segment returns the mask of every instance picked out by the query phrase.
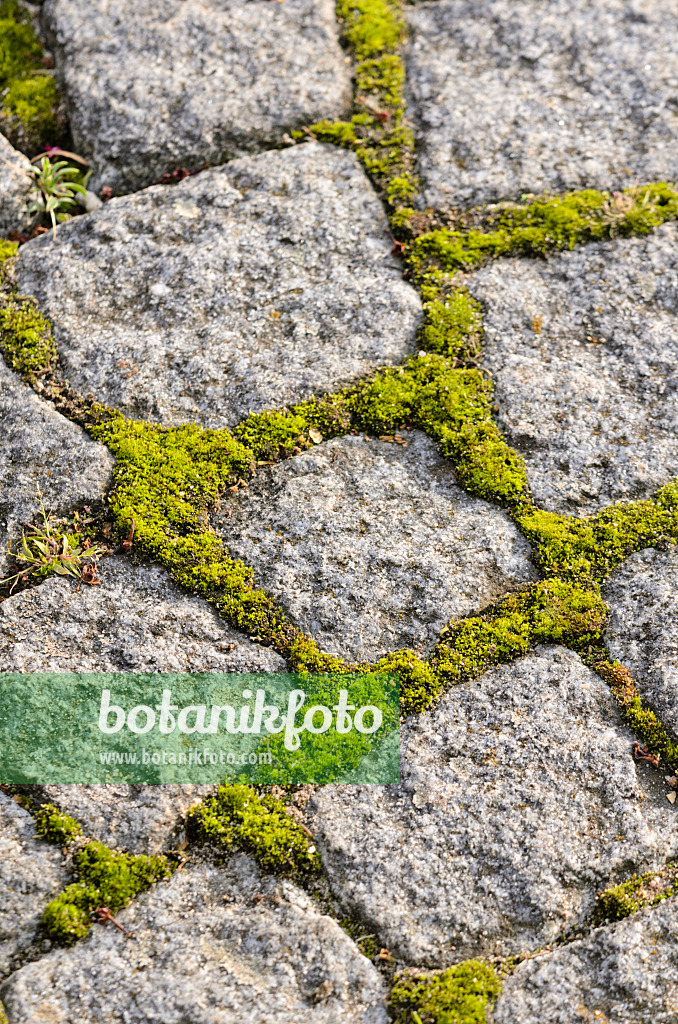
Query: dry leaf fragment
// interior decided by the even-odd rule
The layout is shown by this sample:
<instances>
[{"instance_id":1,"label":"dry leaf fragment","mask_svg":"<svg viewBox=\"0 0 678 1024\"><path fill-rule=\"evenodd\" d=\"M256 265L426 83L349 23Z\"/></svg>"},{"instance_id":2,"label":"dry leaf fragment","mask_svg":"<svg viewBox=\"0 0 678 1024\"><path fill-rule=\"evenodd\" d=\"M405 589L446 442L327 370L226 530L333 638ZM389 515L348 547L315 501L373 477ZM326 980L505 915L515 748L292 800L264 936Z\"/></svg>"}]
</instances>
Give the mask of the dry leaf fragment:
<instances>
[{"instance_id":1,"label":"dry leaf fragment","mask_svg":"<svg viewBox=\"0 0 678 1024\"><path fill-rule=\"evenodd\" d=\"M672 804L674 804L676 799L676 794L673 790L667 794L667 800Z\"/></svg>"},{"instance_id":2,"label":"dry leaf fragment","mask_svg":"<svg viewBox=\"0 0 678 1024\"><path fill-rule=\"evenodd\" d=\"M309 431L309 436L312 441L316 444L322 443L323 437L321 432L316 428L311 428Z\"/></svg>"}]
</instances>

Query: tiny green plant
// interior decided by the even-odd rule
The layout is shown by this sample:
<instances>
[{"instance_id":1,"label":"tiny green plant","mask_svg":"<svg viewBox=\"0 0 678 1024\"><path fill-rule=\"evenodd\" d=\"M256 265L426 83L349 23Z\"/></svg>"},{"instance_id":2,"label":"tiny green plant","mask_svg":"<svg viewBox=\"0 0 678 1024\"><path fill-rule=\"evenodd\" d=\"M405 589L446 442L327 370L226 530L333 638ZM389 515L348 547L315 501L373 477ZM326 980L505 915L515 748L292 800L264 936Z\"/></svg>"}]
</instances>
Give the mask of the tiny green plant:
<instances>
[{"instance_id":1,"label":"tiny green plant","mask_svg":"<svg viewBox=\"0 0 678 1024\"><path fill-rule=\"evenodd\" d=\"M16 552L8 551L13 563L9 568L10 574L0 581L10 594L20 585L25 585L46 578L54 573L75 578L92 584L98 582L96 575L96 559L104 550L93 544L90 538L85 535L86 522L75 516L72 521L59 520L41 507L42 525L27 524Z\"/></svg>"},{"instance_id":2,"label":"tiny green plant","mask_svg":"<svg viewBox=\"0 0 678 1024\"><path fill-rule=\"evenodd\" d=\"M48 157L42 157L39 164L28 169L35 180L31 189L32 201L28 210L49 216L55 234L57 222L67 221L72 215L69 211L76 203L76 194L86 195L86 187L73 178L81 178L81 171L73 167L66 160L60 160L53 163Z\"/></svg>"}]
</instances>

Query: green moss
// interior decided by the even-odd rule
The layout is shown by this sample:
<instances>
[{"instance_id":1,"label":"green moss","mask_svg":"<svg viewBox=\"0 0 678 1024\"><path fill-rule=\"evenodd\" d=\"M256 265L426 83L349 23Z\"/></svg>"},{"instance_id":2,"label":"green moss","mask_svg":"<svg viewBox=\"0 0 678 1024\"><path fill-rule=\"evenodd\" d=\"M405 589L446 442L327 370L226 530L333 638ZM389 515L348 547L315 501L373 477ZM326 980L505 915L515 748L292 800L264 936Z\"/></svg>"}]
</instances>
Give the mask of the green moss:
<instances>
[{"instance_id":1,"label":"green moss","mask_svg":"<svg viewBox=\"0 0 678 1024\"><path fill-rule=\"evenodd\" d=\"M404 23L399 5L389 0L338 0L336 7L336 15L342 25L342 33L358 60L370 58L398 47L404 35Z\"/></svg>"},{"instance_id":2,"label":"green moss","mask_svg":"<svg viewBox=\"0 0 678 1024\"><path fill-rule=\"evenodd\" d=\"M70 945L86 935L92 924L91 913L99 905L96 890L80 883L73 883L49 903L43 914L41 922L46 933L55 941L63 945Z\"/></svg>"},{"instance_id":3,"label":"green moss","mask_svg":"<svg viewBox=\"0 0 678 1024\"><path fill-rule=\"evenodd\" d=\"M264 868L292 875L303 875L318 870L319 859L309 843L306 833L290 815L282 802L269 795L260 796L252 787L243 785L221 786L217 794L189 811L186 820L186 834L192 843L214 843L225 851L239 847L251 854Z\"/></svg>"},{"instance_id":4,"label":"green moss","mask_svg":"<svg viewBox=\"0 0 678 1024\"><path fill-rule=\"evenodd\" d=\"M599 637L607 622L607 609L598 591L585 589L578 585L553 579L537 582L521 593L511 595L483 614L451 625L444 630L436 655L438 670L451 683L463 677L477 676L491 665L512 660L537 644L558 643L579 647Z\"/></svg>"},{"instance_id":5,"label":"green moss","mask_svg":"<svg viewBox=\"0 0 678 1024\"><path fill-rule=\"evenodd\" d=\"M588 649L583 655L585 662L598 673L608 685L617 702L623 719L636 736L645 744L650 753L658 756L658 761L673 771L678 771L678 744L667 733L653 711L645 706L629 671L617 661L610 661L603 645L599 642Z\"/></svg>"},{"instance_id":6,"label":"green moss","mask_svg":"<svg viewBox=\"0 0 678 1024\"><path fill-rule=\"evenodd\" d=\"M55 365L57 358L56 347L52 336L49 321L40 313L32 299L10 291L0 296L0 349L8 365L34 386L38 378ZM5 243L9 246L15 243Z\"/></svg>"},{"instance_id":7,"label":"green moss","mask_svg":"<svg viewBox=\"0 0 678 1024\"><path fill-rule=\"evenodd\" d=\"M17 242L0 239L0 275L4 267L16 255L19 246Z\"/></svg>"},{"instance_id":8,"label":"green moss","mask_svg":"<svg viewBox=\"0 0 678 1024\"><path fill-rule=\"evenodd\" d=\"M479 960L469 960L441 972L422 975L402 974L397 976L389 997L389 1008L396 1024L485 1024L487 1013L493 1006L501 991L501 983L493 969Z\"/></svg>"},{"instance_id":9,"label":"green moss","mask_svg":"<svg viewBox=\"0 0 678 1024\"><path fill-rule=\"evenodd\" d=\"M645 906L653 906L678 893L678 863L672 862L660 870L648 872L639 876L635 875L625 882L609 888L602 892L597 897L593 921L595 925L616 921L629 916Z\"/></svg>"},{"instance_id":10,"label":"green moss","mask_svg":"<svg viewBox=\"0 0 678 1024\"><path fill-rule=\"evenodd\" d=\"M394 0L338 0L337 15L341 22L344 40L356 59L354 113L350 122L318 122L307 130L315 138L353 149L393 213L411 202L418 188L413 174L414 154L414 136L405 119L404 85L405 75L400 50L405 38L405 26L401 3Z\"/></svg>"},{"instance_id":11,"label":"green moss","mask_svg":"<svg viewBox=\"0 0 678 1024\"><path fill-rule=\"evenodd\" d=\"M42 68L43 51L25 8L12 0L5 0L0 6L0 126L13 144L28 152L38 152L48 140L54 142L62 130L58 109L59 99L55 83L49 72Z\"/></svg>"},{"instance_id":12,"label":"green moss","mask_svg":"<svg viewBox=\"0 0 678 1024\"><path fill-rule=\"evenodd\" d=\"M442 355L461 363L478 359L481 351L482 337L482 316L480 304L470 296L465 288L458 288L446 299L437 299L425 304L426 322L421 335L422 348Z\"/></svg>"},{"instance_id":13,"label":"green moss","mask_svg":"<svg viewBox=\"0 0 678 1024\"><path fill-rule=\"evenodd\" d=\"M678 193L670 183L659 182L629 188L620 194L589 190L569 193L563 196L531 198L526 204L506 204L492 208L493 212L474 211L462 216L462 221L484 220L484 227L442 228L419 235L406 249L407 261L418 280L435 270L451 271L474 268L491 259L507 255L542 255L555 249L572 248L576 244L609 237L647 234L665 221L678 218Z\"/></svg>"},{"instance_id":14,"label":"green moss","mask_svg":"<svg viewBox=\"0 0 678 1024\"><path fill-rule=\"evenodd\" d=\"M33 72L41 67L42 48L36 37L27 12L20 4L11 0L5 0L0 6L0 88L4 88L16 78Z\"/></svg>"},{"instance_id":15,"label":"green moss","mask_svg":"<svg viewBox=\"0 0 678 1024\"><path fill-rule=\"evenodd\" d=\"M580 519L558 515L527 506L517 509L514 515L516 523L533 546L535 559L546 574L572 579L599 581L632 552L666 542L678 542L678 500L676 484L671 484L659 491L653 500L612 505L594 516Z\"/></svg>"},{"instance_id":16,"label":"green moss","mask_svg":"<svg viewBox=\"0 0 678 1024\"><path fill-rule=\"evenodd\" d=\"M43 804L35 814L36 831L40 836L48 841L64 847L69 845L82 834L82 830L77 821L62 812L52 804Z\"/></svg>"},{"instance_id":17,"label":"green moss","mask_svg":"<svg viewBox=\"0 0 678 1024\"><path fill-rule=\"evenodd\" d=\"M91 914L97 907L106 907L113 913L125 906L137 895L148 888L154 883L171 875L172 866L165 856L132 855L111 850L99 842L93 841L77 852L74 858L74 865L80 881L70 885L48 905L43 915L42 923L48 935L57 942L68 945L85 935L91 925Z\"/></svg>"},{"instance_id":18,"label":"green moss","mask_svg":"<svg viewBox=\"0 0 678 1024\"><path fill-rule=\"evenodd\" d=\"M380 660L377 665L377 670L398 675L400 682L400 709L402 715L422 712L441 691L442 685L439 674L427 663L421 661L412 650L401 650L388 655Z\"/></svg>"},{"instance_id":19,"label":"green moss","mask_svg":"<svg viewBox=\"0 0 678 1024\"><path fill-rule=\"evenodd\" d=\"M527 481L523 460L503 440L492 418L491 408L493 391L491 382L477 369L456 369L450 360L436 354L421 353L398 368L381 371L357 390L351 401L357 420L363 428L379 435L390 433L398 424L407 423L419 427L435 440L442 455L452 460L460 484L472 494L498 502L511 503L527 498Z\"/></svg>"},{"instance_id":20,"label":"green moss","mask_svg":"<svg viewBox=\"0 0 678 1024\"><path fill-rule=\"evenodd\" d=\"M46 76L15 80L10 84L4 100L3 113L11 122L15 120L19 122L21 134L30 141L30 149L40 149L41 140L53 138L61 131L56 111L59 100L58 90L53 79Z\"/></svg>"}]
</instances>

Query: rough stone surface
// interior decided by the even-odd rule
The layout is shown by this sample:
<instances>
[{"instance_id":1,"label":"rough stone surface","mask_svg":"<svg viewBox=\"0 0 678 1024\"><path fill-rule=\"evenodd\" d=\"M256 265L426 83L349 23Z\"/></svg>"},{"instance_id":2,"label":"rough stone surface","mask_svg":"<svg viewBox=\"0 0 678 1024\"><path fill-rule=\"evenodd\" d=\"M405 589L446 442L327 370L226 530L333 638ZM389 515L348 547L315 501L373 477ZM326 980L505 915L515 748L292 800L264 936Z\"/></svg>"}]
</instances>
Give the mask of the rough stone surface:
<instances>
[{"instance_id":1,"label":"rough stone surface","mask_svg":"<svg viewBox=\"0 0 678 1024\"><path fill-rule=\"evenodd\" d=\"M678 227L669 223L648 237L592 244L542 260L510 259L495 262L471 278L471 292L484 303L485 364L494 376L499 426L508 441L524 455L533 496L540 506L558 512L591 512L617 500L645 497L678 475L678 318L675 311L678 292Z\"/></svg>"},{"instance_id":2,"label":"rough stone surface","mask_svg":"<svg viewBox=\"0 0 678 1024\"><path fill-rule=\"evenodd\" d=\"M328 146L310 144L240 160L205 172L174 187L158 186L111 202L96 212L61 226L56 241L48 234L23 246L15 271L20 289L34 295L51 318L69 378L74 385L131 416L159 420L169 425L193 420L215 428L233 424L248 414L339 386L380 364L398 362L412 350L421 307L415 292L402 278L398 261L392 254L384 213L355 156Z\"/></svg>"},{"instance_id":3,"label":"rough stone surface","mask_svg":"<svg viewBox=\"0 0 678 1024\"><path fill-rule=\"evenodd\" d=\"M575 942L548 955L524 962L507 981L492 1016L493 1024L575 1024L598 1021L608 1024L673 1024L678 1018L678 898L675 897L613 925L596 930L584 940Z\"/></svg>"},{"instance_id":4,"label":"rough stone surface","mask_svg":"<svg viewBox=\"0 0 678 1024\"><path fill-rule=\"evenodd\" d=\"M426 204L437 208L519 198L522 193L587 188L619 188L639 180L665 179L674 181L678 175L678 154L674 142L678 126L678 55L672 41L678 32L678 12L672 0L565 0L436 0L407 8L413 36L408 62L411 108L420 133L420 164Z\"/></svg>"},{"instance_id":5,"label":"rough stone surface","mask_svg":"<svg viewBox=\"0 0 678 1024\"><path fill-rule=\"evenodd\" d=\"M450 619L464 617L536 577L528 546L504 512L482 501L468 497L457 485L450 465L437 454L434 443L423 434L411 432L408 447L354 436L334 439L258 475L253 484L228 503L227 514L219 519L217 528L232 553L254 567L257 580L324 649L358 659L374 659L388 650L408 646L429 651Z\"/></svg>"},{"instance_id":6,"label":"rough stone surface","mask_svg":"<svg viewBox=\"0 0 678 1024\"><path fill-rule=\"evenodd\" d=\"M15 231L21 233L29 231L35 219L35 215L27 212L30 200L28 195L31 185L31 180L27 172L30 165L29 160L22 154L16 151L2 134L0 134L0 237L4 237Z\"/></svg>"},{"instance_id":7,"label":"rough stone surface","mask_svg":"<svg viewBox=\"0 0 678 1024\"><path fill-rule=\"evenodd\" d=\"M36 838L32 816L10 798L0 791L0 977L6 976L13 964L14 958L33 942L42 912L47 904L67 883L67 872L62 865L63 859L61 851Z\"/></svg>"},{"instance_id":8,"label":"rough stone surface","mask_svg":"<svg viewBox=\"0 0 678 1024\"><path fill-rule=\"evenodd\" d=\"M110 484L114 460L104 446L91 440L83 430L56 412L52 406L40 400L6 365L0 357L0 561L4 561L8 539L14 541L21 535L21 520L31 520L39 511L41 494L47 510L62 514L85 504L102 500Z\"/></svg>"},{"instance_id":9,"label":"rough stone surface","mask_svg":"<svg viewBox=\"0 0 678 1024\"><path fill-rule=\"evenodd\" d=\"M85 19L77 0L48 0L44 9L48 34L53 42L59 75L64 88L75 146L96 168L92 187L111 186L115 193L139 189L178 167L198 168L278 144L284 133L323 118L343 117L349 110L351 97L350 68L340 47L333 0L287 0L283 3L254 0L162 0L151 7L133 0L91 0Z\"/></svg>"},{"instance_id":10,"label":"rough stone surface","mask_svg":"<svg viewBox=\"0 0 678 1024\"><path fill-rule=\"evenodd\" d=\"M99 560L100 585L76 587L76 581L54 576L37 587L15 595L0 603L0 671L59 671L216 672L284 671L284 660L274 652L249 642L243 635L227 626L202 598L187 595L173 583L164 569L157 565L133 565L123 556L113 556Z\"/></svg>"},{"instance_id":11,"label":"rough stone surface","mask_svg":"<svg viewBox=\"0 0 678 1024\"><path fill-rule=\"evenodd\" d=\"M12 1024L27 1024L42 1020L95 1024L113 1019L137 1024L277 1024L388 1024L381 978L334 921L320 914L307 896L293 884L260 877L251 861L239 856L220 868L194 864L175 874L168 884L154 887L118 915L120 921L135 937L133 942L114 929L95 926L89 936L74 949L55 952L15 973L0 993Z\"/></svg>"},{"instance_id":12,"label":"rough stone surface","mask_svg":"<svg viewBox=\"0 0 678 1024\"><path fill-rule=\"evenodd\" d=\"M652 806L646 816L631 753L632 736L622 729L610 691L573 653L561 648L540 648L518 662L492 670L477 680L453 687L430 712L407 720L402 731L402 785L394 787L329 786L317 791L309 806L309 821L335 894L365 921L389 950L413 962L443 965L477 955L517 953L543 946L592 911L596 892L640 869L672 857L678 848L678 820L668 804L661 811ZM662 825L652 828L660 812Z\"/></svg>"},{"instance_id":13,"label":"rough stone surface","mask_svg":"<svg viewBox=\"0 0 678 1024\"><path fill-rule=\"evenodd\" d=\"M607 581L603 593L611 612L610 624L605 636L605 642L611 657L617 659L630 670L639 692L678 741L678 550L673 547L667 551L647 550L636 553L627 559Z\"/></svg>"}]
</instances>

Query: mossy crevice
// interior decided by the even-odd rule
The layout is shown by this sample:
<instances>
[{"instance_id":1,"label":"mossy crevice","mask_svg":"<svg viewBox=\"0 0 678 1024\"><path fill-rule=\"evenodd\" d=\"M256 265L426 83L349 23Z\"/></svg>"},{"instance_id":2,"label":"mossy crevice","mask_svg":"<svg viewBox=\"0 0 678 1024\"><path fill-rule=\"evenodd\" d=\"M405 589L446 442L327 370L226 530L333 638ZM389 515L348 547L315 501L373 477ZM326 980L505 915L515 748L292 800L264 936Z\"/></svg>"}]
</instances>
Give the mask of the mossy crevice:
<instances>
[{"instance_id":1,"label":"mossy crevice","mask_svg":"<svg viewBox=\"0 0 678 1024\"><path fill-rule=\"evenodd\" d=\"M502 985L493 968L479 960L468 960L442 971L425 974L416 971L397 975L389 997L389 1011L396 1024L485 1024L489 1013L501 992Z\"/></svg>"},{"instance_id":2,"label":"mossy crevice","mask_svg":"<svg viewBox=\"0 0 678 1024\"><path fill-rule=\"evenodd\" d=\"M35 32L28 10L16 0L4 0L0 5L0 129L13 145L32 156L40 151L48 143L56 144L63 139L65 127L58 91L51 71L44 67L42 46Z\"/></svg>"},{"instance_id":3,"label":"mossy crevice","mask_svg":"<svg viewBox=\"0 0 678 1024\"><path fill-rule=\"evenodd\" d=\"M645 907L653 906L678 893L678 862L671 862L659 870L633 876L625 882L611 887L598 894L594 913L593 924L598 925L606 924L624 919Z\"/></svg>"},{"instance_id":4,"label":"mossy crevice","mask_svg":"<svg viewBox=\"0 0 678 1024\"><path fill-rule=\"evenodd\" d=\"M302 132L292 133L296 139L306 135L352 149L365 168L392 214L403 217L402 210L411 203L417 191L417 183L414 174L414 136L405 118L404 84L405 72L400 51L406 37L406 28L401 3L396 0L338 0L336 9L344 40L356 60L353 116L350 121L320 121Z\"/></svg>"},{"instance_id":5,"label":"mossy crevice","mask_svg":"<svg viewBox=\"0 0 678 1024\"><path fill-rule=\"evenodd\" d=\"M573 248L578 244L621 236L638 236L648 234L664 222L678 218L678 192L672 183L654 182L613 193L593 190L574 191L560 196L528 197L524 203L509 203L458 214L455 227L442 227L417 235L404 249L412 277L417 281L460 270L472 270L493 259L504 256L545 256L548 252Z\"/></svg>"},{"instance_id":6,"label":"mossy crevice","mask_svg":"<svg viewBox=\"0 0 678 1024\"><path fill-rule=\"evenodd\" d=\"M92 914L97 908L105 907L113 914L125 906L136 896L158 881L170 877L174 866L166 856L135 855L111 850L98 841L91 841L74 853L73 862L78 880L70 885L48 904L43 914L42 925L47 935L53 940L64 945L70 945L86 935L92 924Z\"/></svg>"},{"instance_id":7,"label":"mossy crevice","mask_svg":"<svg viewBox=\"0 0 678 1024\"><path fill-rule=\"evenodd\" d=\"M423 712L444 689L463 680L477 677L492 667L521 657L538 644L562 644L576 650L588 649L591 644L599 642L607 620L607 609L598 591L556 579L539 582L516 594L511 595L479 615L450 624L443 632L440 641L427 664L418 661L412 652L400 652L381 662L379 668L400 673L401 713L406 714Z\"/></svg>"},{"instance_id":8,"label":"mossy crevice","mask_svg":"<svg viewBox=\"0 0 678 1024\"><path fill-rule=\"evenodd\" d=\"M211 843L224 853L240 849L250 854L265 869L303 879L317 872L321 863L307 833L289 813L283 802L268 794L261 795L251 786L236 784L220 787L217 793L189 811L186 818L186 833L190 843Z\"/></svg>"},{"instance_id":9,"label":"mossy crevice","mask_svg":"<svg viewBox=\"0 0 678 1024\"><path fill-rule=\"evenodd\" d=\"M599 643L590 647L583 656L586 664L599 674L609 687L616 701L623 719L636 736L644 743L649 753L658 756L658 764L674 771L678 770L678 744L668 734L666 730L653 711L647 707L638 690L628 669L617 661L610 661L603 645Z\"/></svg>"},{"instance_id":10,"label":"mossy crevice","mask_svg":"<svg viewBox=\"0 0 678 1024\"><path fill-rule=\"evenodd\" d=\"M678 482L674 481L659 490L652 499L611 505L593 516L582 518L563 516L538 509L531 505L515 508L513 515L514 520L533 547L535 560L544 573L562 578L597 583L610 573L617 565L635 551L678 542Z\"/></svg>"}]
</instances>

